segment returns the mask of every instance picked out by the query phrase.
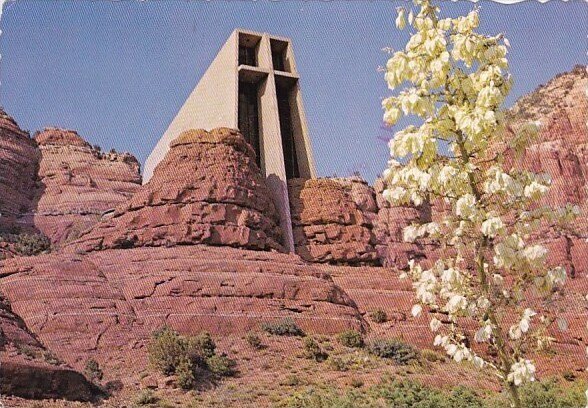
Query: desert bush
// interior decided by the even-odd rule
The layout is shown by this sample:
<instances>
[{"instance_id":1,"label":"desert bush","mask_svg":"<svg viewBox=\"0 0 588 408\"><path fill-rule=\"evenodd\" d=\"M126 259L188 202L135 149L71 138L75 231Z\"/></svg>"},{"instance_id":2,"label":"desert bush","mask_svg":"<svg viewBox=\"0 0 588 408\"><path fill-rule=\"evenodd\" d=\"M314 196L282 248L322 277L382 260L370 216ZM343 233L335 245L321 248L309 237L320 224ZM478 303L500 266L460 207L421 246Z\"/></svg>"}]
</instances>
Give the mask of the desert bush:
<instances>
[{"instance_id":1,"label":"desert bush","mask_svg":"<svg viewBox=\"0 0 588 408\"><path fill-rule=\"evenodd\" d=\"M330 368L336 371L342 371L340 372L348 371L351 365L351 361L347 359L344 359L340 357L329 357L327 361L328 364Z\"/></svg>"},{"instance_id":2,"label":"desert bush","mask_svg":"<svg viewBox=\"0 0 588 408\"><path fill-rule=\"evenodd\" d=\"M236 361L227 357L227 356L223 354L221 355L214 355L208 358L206 361L208 369L214 374L222 377L231 376L235 374Z\"/></svg>"},{"instance_id":3,"label":"desert bush","mask_svg":"<svg viewBox=\"0 0 588 408\"><path fill-rule=\"evenodd\" d=\"M176 374L178 378L178 384L185 389L193 388L196 384L199 371L207 371L213 375L219 377L233 375L235 371L236 362L225 355L216 355L216 345L210 334L206 332L201 333L196 336L182 336L169 328L163 328L154 333L148 348L150 363L159 371L166 375Z\"/></svg>"},{"instance_id":4,"label":"desert bush","mask_svg":"<svg viewBox=\"0 0 588 408\"><path fill-rule=\"evenodd\" d=\"M352 348L360 348L364 346L364 342L363 337L358 331L352 330L348 330L339 334L338 339L340 343L344 346Z\"/></svg>"},{"instance_id":5,"label":"desert bush","mask_svg":"<svg viewBox=\"0 0 588 408\"><path fill-rule=\"evenodd\" d=\"M578 381L570 386L561 384L553 380L549 380L544 382L533 382L525 385L519 390L521 398L522 408L569 408L584 407L586 403L586 398L585 393L586 387L586 383L582 381ZM485 408L497 408L508 407L510 402L507 395L503 394L490 399Z\"/></svg>"},{"instance_id":6,"label":"desert bush","mask_svg":"<svg viewBox=\"0 0 588 408\"><path fill-rule=\"evenodd\" d=\"M134 401L134 405L137 406L146 406L148 405L157 403L159 399L157 398L151 390L143 390L135 397Z\"/></svg>"},{"instance_id":7,"label":"desert bush","mask_svg":"<svg viewBox=\"0 0 588 408\"><path fill-rule=\"evenodd\" d=\"M286 318L272 322L267 322L262 324L262 329L267 332L273 335L286 336L304 336L304 332L297 326L293 319L289 318Z\"/></svg>"},{"instance_id":8,"label":"desert bush","mask_svg":"<svg viewBox=\"0 0 588 408\"><path fill-rule=\"evenodd\" d=\"M14 243L14 250L19 254L25 256L33 256L38 255L50 249L51 243L48 237L42 234L20 234L12 239Z\"/></svg>"},{"instance_id":9,"label":"desert bush","mask_svg":"<svg viewBox=\"0 0 588 408\"><path fill-rule=\"evenodd\" d=\"M420 354L423 359L430 362L445 362L446 360L445 356L442 354L430 349L422 349L421 351L420 349Z\"/></svg>"},{"instance_id":10,"label":"desert bush","mask_svg":"<svg viewBox=\"0 0 588 408\"><path fill-rule=\"evenodd\" d=\"M370 319L376 323L383 323L387 322L388 318L386 312L381 309L376 309L370 313Z\"/></svg>"},{"instance_id":11,"label":"desert bush","mask_svg":"<svg viewBox=\"0 0 588 408\"><path fill-rule=\"evenodd\" d=\"M386 358L394 360L398 365L405 365L417 360L418 360L418 351L411 346L397 339L376 339L369 343L368 347L368 351L372 354L382 358Z\"/></svg>"},{"instance_id":12,"label":"desert bush","mask_svg":"<svg viewBox=\"0 0 588 408\"><path fill-rule=\"evenodd\" d=\"M60 365L62 362L54 353L48 350L47 350L42 353L43 360L44 359L48 364L55 365Z\"/></svg>"},{"instance_id":13,"label":"desert bush","mask_svg":"<svg viewBox=\"0 0 588 408\"><path fill-rule=\"evenodd\" d=\"M253 348L258 350L262 348L263 346L262 342L259 336L255 333L251 331L247 333L246 338L247 343Z\"/></svg>"},{"instance_id":14,"label":"desert bush","mask_svg":"<svg viewBox=\"0 0 588 408\"><path fill-rule=\"evenodd\" d=\"M316 360L314 361L320 362L325 360L328 358L328 354L324 352L318 343L314 338L310 337L305 337L303 341L304 355L306 358Z\"/></svg>"},{"instance_id":15,"label":"desert bush","mask_svg":"<svg viewBox=\"0 0 588 408\"><path fill-rule=\"evenodd\" d=\"M90 381L95 382L102 380L103 376L103 371L101 370L97 361L93 359L88 359L85 364L84 369L84 374Z\"/></svg>"},{"instance_id":16,"label":"desert bush","mask_svg":"<svg viewBox=\"0 0 588 408\"><path fill-rule=\"evenodd\" d=\"M17 348L19 353L29 358L29 359L33 359L37 358L39 353L37 349L27 345L18 345Z\"/></svg>"},{"instance_id":17,"label":"desert bush","mask_svg":"<svg viewBox=\"0 0 588 408\"><path fill-rule=\"evenodd\" d=\"M440 390L414 381L385 379L381 383L365 388L351 384L351 389L342 390L329 386L314 386L292 394L281 401L278 406L284 408L374 408L378 407L411 408L506 408L511 406L507 395L503 394L483 398L470 389L459 385L451 390ZM580 380L570 387L566 387L553 381L548 381L543 383L536 382L523 386L521 390L522 408L577 408L585 406L585 395L586 383Z\"/></svg>"},{"instance_id":18,"label":"desert bush","mask_svg":"<svg viewBox=\"0 0 588 408\"><path fill-rule=\"evenodd\" d=\"M170 375L175 373L176 368L179 364L182 357L185 353L185 341L174 331L166 327L152 334L152 339L148 347L149 361L156 369L166 375Z\"/></svg>"},{"instance_id":19,"label":"desert bush","mask_svg":"<svg viewBox=\"0 0 588 408\"><path fill-rule=\"evenodd\" d=\"M177 383L182 389L187 390L194 388L196 385L196 377L194 363L188 358L185 357L180 359L175 369L175 373L177 376Z\"/></svg>"}]
</instances>

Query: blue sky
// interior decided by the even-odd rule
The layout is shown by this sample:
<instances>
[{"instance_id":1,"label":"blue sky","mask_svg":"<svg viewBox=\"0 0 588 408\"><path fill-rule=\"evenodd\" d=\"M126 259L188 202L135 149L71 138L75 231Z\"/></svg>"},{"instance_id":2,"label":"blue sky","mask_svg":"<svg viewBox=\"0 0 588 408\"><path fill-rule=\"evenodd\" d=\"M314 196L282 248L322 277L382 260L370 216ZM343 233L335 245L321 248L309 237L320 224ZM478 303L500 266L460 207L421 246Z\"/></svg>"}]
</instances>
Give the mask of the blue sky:
<instances>
[{"instance_id":1,"label":"blue sky","mask_svg":"<svg viewBox=\"0 0 588 408\"><path fill-rule=\"evenodd\" d=\"M233 29L238 27L290 37L293 41L318 172L320 176L346 175L358 170L371 182L384 167L389 154L384 139L392 133L381 128L380 98L389 95L382 75L377 70L387 59L381 48L402 48L408 36L394 28L395 7L408 4L402 1L263 2L133 1L52 1L16 0L5 7L1 25L0 103L22 128L33 131L49 126L75 129L91 143L133 153L143 163L158 139ZM576 64L586 64L588 24L588 4L582 1L561 2L554 0L546 4L530 1L508 6L486 1L478 3L481 8L482 32L490 34L505 32L512 46L509 56L515 83L508 105L558 73L569 70ZM463 14L475 6L469 2L443 2L442 9L446 16Z\"/></svg>"}]
</instances>

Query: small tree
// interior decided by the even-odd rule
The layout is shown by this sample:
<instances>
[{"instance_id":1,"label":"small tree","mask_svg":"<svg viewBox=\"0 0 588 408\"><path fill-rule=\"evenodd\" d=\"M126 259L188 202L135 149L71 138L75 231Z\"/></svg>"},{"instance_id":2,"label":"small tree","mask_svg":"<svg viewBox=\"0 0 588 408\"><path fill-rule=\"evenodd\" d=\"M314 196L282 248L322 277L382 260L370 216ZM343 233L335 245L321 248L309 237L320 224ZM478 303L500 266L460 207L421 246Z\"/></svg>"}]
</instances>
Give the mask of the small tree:
<instances>
[{"instance_id":1,"label":"small tree","mask_svg":"<svg viewBox=\"0 0 588 408\"><path fill-rule=\"evenodd\" d=\"M548 344L547 329L556 318L548 313L533 310L541 301L548 302L554 291L565 282L566 272L562 267L549 269L545 262L547 251L542 245L529 245L530 234L541 226L542 219L560 227L577 215L578 208L569 206L556 210L541 205L539 200L548 191L550 177L508 167L502 162L504 150L521 153L537 131L537 123L522 126L518 135L508 138L503 126L504 116L500 108L511 87L506 56L509 43L502 35L486 36L474 32L480 23L478 9L463 17L439 19L439 9L428 0L414 0L420 10L415 16L412 10L408 13L408 23L414 31L404 50L395 52L387 62L385 78L391 90L406 82L409 87L383 101L384 120L392 126L404 115L415 115L423 121L419 126L409 126L395 134L389 145L392 158L383 176L387 184L384 196L393 203L421 205L425 201L443 203L448 210L437 221L406 227L403 238L409 242L426 237L437 241L444 256L428 269L411 261L407 275L413 279L417 302L412 311L415 316L421 313L423 306L448 315L451 324L444 325L435 317L430 318L430 328L437 333L434 344L440 346L456 361L472 361L477 367L492 367L509 391L514 407L521 407L518 386L534 380L535 366L528 356L531 352ZM473 341L484 344L490 352L482 356L471 349L463 323L466 319L480 324ZM407 10L400 7L396 23L400 30L406 26Z\"/></svg>"}]
</instances>

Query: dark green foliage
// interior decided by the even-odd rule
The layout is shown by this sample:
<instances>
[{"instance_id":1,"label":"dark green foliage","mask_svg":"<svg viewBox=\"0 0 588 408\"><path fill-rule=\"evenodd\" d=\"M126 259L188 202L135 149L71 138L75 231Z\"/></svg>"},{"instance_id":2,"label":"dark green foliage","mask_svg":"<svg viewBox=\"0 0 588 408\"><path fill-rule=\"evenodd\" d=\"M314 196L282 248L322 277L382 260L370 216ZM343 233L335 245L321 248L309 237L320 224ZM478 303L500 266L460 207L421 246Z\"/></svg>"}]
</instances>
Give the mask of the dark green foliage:
<instances>
[{"instance_id":1,"label":"dark green foliage","mask_svg":"<svg viewBox=\"0 0 588 408\"><path fill-rule=\"evenodd\" d=\"M411 346L397 339L375 339L368 346L368 351L372 354L382 358L388 358L393 360L400 365L405 365L417 360L418 360L418 351Z\"/></svg>"},{"instance_id":2,"label":"dark green foliage","mask_svg":"<svg viewBox=\"0 0 588 408\"><path fill-rule=\"evenodd\" d=\"M388 319L386 312L381 309L376 309L370 313L370 318L376 323L385 323Z\"/></svg>"},{"instance_id":3,"label":"dark green foliage","mask_svg":"<svg viewBox=\"0 0 588 408\"><path fill-rule=\"evenodd\" d=\"M180 335L171 329L166 327L154 333L148 349L150 362L157 370L166 375L176 374L178 378L178 384L185 389L193 389L198 381L198 374L207 371L214 376L219 377L233 375L235 372L236 362L225 355L216 355L216 345L209 333L204 332L192 337Z\"/></svg>"},{"instance_id":4,"label":"dark green foliage","mask_svg":"<svg viewBox=\"0 0 588 408\"><path fill-rule=\"evenodd\" d=\"M322 362L328 358L328 354L322 350L322 349L315 339L311 337L305 337L303 341L304 355L307 359L312 359L318 362Z\"/></svg>"},{"instance_id":5,"label":"dark green foliage","mask_svg":"<svg viewBox=\"0 0 588 408\"><path fill-rule=\"evenodd\" d=\"M283 400L278 406L285 408L506 408L511 407L507 395L501 395L497 398L483 398L474 391L462 386L456 387L452 390L446 391L423 385L414 381L404 380L388 380L368 388L359 388L354 385L349 389L342 391L338 388L327 386L323 388L315 387L308 388L301 392L296 393ZM577 408L586 406L584 392L587 384L579 381L571 387L565 386L552 381L541 383L532 383L521 388L522 408Z\"/></svg>"},{"instance_id":6,"label":"dark green foliage","mask_svg":"<svg viewBox=\"0 0 588 408\"><path fill-rule=\"evenodd\" d=\"M170 375L174 373L176 368L179 364L180 360L186 353L186 341L174 331L166 327L154 333L148 348L150 363L159 371L166 375Z\"/></svg>"},{"instance_id":7,"label":"dark green foliage","mask_svg":"<svg viewBox=\"0 0 588 408\"><path fill-rule=\"evenodd\" d=\"M189 358L183 357L179 361L175 369L175 373L177 376L177 382L180 387L185 390L193 389L196 385L196 377L195 368L193 362Z\"/></svg>"},{"instance_id":8,"label":"dark green foliage","mask_svg":"<svg viewBox=\"0 0 588 408\"><path fill-rule=\"evenodd\" d=\"M103 376L103 371L101 370L97 361L93 359L88 359L86 362L84 369L84 374L90 381L95 382L102 380Z\"/></svg>"},{"instance_id":9,"label":"dark green foliage","mask_svg":"<svg viewBox=\"0 0 588 408\"><path fill-rule=\"evenodd\" d=\"M138 394L134 401L134 405L137 406L145 406L157 403L159 400L153 393L151 390L144 390Z\"/></svg>"},{"instance_id":10,"label":"dark green foliage","mask_svg":"<svg viewBox=\"0 0 588 408\"><path fill-rule=\"evenodd\" d=\"M267 332L273 335L286 336L304 336L304 332L297 326L293 319L289 318L285 318L280 320L272 322L267 322L262 324L262 329Z\"/></svg>"},{"instance_id":11,"label":"dark green foliage","mask_svg":"<svg viewBox=\"0 0 588 408\"><path fill-rule=\"evenodd\" d=\"M586 383L582 381L578 381L571 386L565 383L563 384L551 380L543 382L533 382L520 387L519 392L523 408L569 408L584 407L586 404L586 397L584 393L586 389ZM487 408L497 408L508 407L509 400L507 395L502 395L486 405Z\"/></svg>"},{"instance_id":12,"label":"dark green foliage","mask_svg":"<svg viewBox=\"0 0 588 408\"><path fill-rule=\"evenodd\" d=\"M247 343L253 348L258 350L264 347L261 340L259 336L255 333L251 331L247 333L246 338Z\"/></svg>"},{"instance_id":13,"label":"dark green foliage","mask_svg":"<svg viewBox=\"0 0 588 408\"><path fill-rule=\"evenodd\" d=\"M348 330L339 334L338 339L340 343L344 346L352 348L363 348L364 344L363 336L358 332L354 330Z\"/></svg>"},{"instance_id":14,"label":"dark green foliage","mask_svg":"<svg viewBox=\"0 0 588 408\"><path fill-rule=\"evenodd\" d=\"M20 233L16 234L6 233L0 235L0 241L7 242L13 244L13 250L18 254L24 256L34 256L49 251L51 247L51 243L48 237L42 234L36 234Z\"/></svg>"},{"instance_id":15,"label":"dark green foliage","mask_svg":"<svg viewBox=\"0 0 588 408\"><path fill-rule=\"evenodd\" d=\"M206 361L207 366L210 371L214 374L222 377L231 376L235 374L236 361L227 357L227 356L223 354L221 355L216 355L209 357Z\"/></svg>"}]
</instances>

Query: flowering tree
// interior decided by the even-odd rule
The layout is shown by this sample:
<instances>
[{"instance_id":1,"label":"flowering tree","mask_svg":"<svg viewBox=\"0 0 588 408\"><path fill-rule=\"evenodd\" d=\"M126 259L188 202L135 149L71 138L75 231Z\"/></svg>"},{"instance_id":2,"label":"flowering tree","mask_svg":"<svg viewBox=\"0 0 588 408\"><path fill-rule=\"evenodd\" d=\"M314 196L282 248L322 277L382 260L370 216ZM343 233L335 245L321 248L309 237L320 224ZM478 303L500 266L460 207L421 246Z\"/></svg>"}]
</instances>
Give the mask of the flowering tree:
<instances>
[{"instance_id":1,"label":"flowering tree","mask_svg":"<svg viewBox=\"0 0 588 408\"><path fill-rule=\"evenodd\" d=\"M439 19L439 9L428 0L414 0L420 10L416 15L400 7L395 25L402 30L408 23L413 32L404 50L395 52L387 62L385 78L391 90L405 83L406 88L383 101L384 121L393 126L403 115L420 117L421 126L409 126L395 134L389 145L392 158L383 174L386 183L385 198L394 203L420 205L425 202L440 202L450 209L437 221L406 227L403 240L410 242L426 237L437 241L445 256L428 269L411 261L407 275L412 278L417 301L411 312L417 317L425 307L447 316L447 324L432 316L430 328L436 333L435 345L443 347L456 362L469 361L480 367L491 367L503 381L512 398L513 406L521 407L517 387L535 378L535 366L528 357L530 353L549 344L548 328L556 318L543 307L566 280L565 268L548 268L545 263L547 251L543 246L528 244L531 234L547 222L554 226L563 226L578 213L577 207L566 206L555 211L539 203L551 183L548 176L505 167L503 150L521 153L537 131L538 124L527 124L513 137L507 138L500 108L511 87L506 56L509 43L503 35L487 36L474 32L480 23L478 9L463 17ZM471 342L461 323L473 321L479 325Z\"/></svg>"}]
</instances>

